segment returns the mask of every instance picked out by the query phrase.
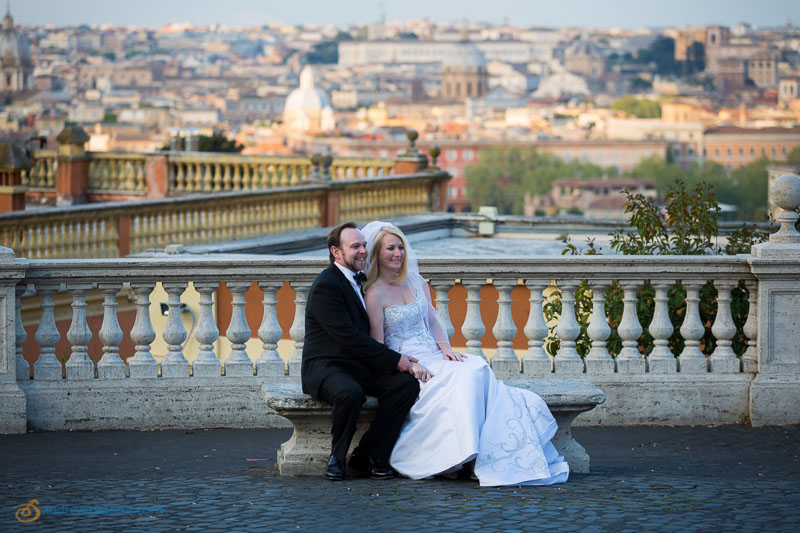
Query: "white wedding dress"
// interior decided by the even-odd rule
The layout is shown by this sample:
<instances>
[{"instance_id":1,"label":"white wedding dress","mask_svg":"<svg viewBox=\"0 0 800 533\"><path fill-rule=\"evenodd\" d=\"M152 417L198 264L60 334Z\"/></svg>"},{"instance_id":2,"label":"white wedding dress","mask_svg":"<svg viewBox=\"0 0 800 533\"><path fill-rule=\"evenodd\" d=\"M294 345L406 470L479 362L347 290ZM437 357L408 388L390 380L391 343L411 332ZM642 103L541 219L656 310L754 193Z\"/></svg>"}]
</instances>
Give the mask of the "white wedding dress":
<instances>
[{"instance_id":1,"label":"white wedding dress","mask_svg":"<svg viewBox=\"0 0 800 533\"><path fill-rule=\"evenodd\" d=\"M478 356L469 356L462 362L446 360L424 324L429 305L425 297L418 294L415 303L392 306L384 310L384 342L393 349L405 355L417 358L434 376L426 383L421 383L419 398L410 411L390 458L390 464L401 474L413 479L421 479L437 474L455 471L466 462L476 458L474 472L482 486L530 484L543 485L567 481L570 468L550 442L557 429L556 423L545 403L539 396L531 392L507 386L496 378L486 362Z\"/></svg>"}]
</instances>

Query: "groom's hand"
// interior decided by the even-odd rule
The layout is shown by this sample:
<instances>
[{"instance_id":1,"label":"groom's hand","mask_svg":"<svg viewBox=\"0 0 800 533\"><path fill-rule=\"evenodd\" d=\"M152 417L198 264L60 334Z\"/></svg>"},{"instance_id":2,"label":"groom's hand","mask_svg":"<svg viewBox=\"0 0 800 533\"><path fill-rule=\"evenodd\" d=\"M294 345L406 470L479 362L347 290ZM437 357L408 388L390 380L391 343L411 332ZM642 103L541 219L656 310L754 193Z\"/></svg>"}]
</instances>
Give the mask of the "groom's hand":
<instances>
[{"instance_id":1,"label":"groom's hand","mask_svg":"<svg viewBox=\"0 0 800 533\"><path fill-rule=\"evenodd\" d=\"M397 364L397 367L399 371L412 373L411 364L419 361L415 358L411 357L404 356L406 355L401 355L400 359Z\"/></svg>"}]
</instances>

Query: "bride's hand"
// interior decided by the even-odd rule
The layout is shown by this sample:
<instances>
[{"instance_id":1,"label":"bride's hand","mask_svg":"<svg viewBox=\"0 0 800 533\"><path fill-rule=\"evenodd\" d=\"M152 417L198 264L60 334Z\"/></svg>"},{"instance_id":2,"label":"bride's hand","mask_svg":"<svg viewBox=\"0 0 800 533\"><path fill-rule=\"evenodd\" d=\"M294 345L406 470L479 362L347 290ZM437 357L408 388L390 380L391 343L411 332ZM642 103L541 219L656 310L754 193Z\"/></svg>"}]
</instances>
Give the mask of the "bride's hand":
<instances>
[{"instance_id":1,"label":"bride's hand","mask_svg":"<svg viewBox=\"0 0 800 533\"><path fill-rule=\"evenodd\" d=\"M416 362L411 364L411 372L414 377L423 383L428 381L430 378L434 377L427 368Z\"/></svg>"},{"instance_id":2,"label":"bride's hand","mask_svg":"<svg viewBox=\"0 0 800 533\"><path fill-rule=\"evenodd\" d=\"M466 355L455 351L450 348L444 348L442 352L444 359L448 360L457 361L463 361L467 357Z\"/></svg>"}]
</instances>

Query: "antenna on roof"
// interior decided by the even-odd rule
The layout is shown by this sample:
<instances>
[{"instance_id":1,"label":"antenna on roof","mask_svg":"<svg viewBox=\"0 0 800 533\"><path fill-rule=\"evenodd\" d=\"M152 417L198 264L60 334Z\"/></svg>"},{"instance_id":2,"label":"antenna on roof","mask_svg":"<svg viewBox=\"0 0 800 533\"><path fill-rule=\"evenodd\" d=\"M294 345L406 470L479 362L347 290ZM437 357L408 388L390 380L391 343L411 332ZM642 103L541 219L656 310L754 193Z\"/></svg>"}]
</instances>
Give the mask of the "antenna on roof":
<instances>
[{"instance_id":1,"label":"antenna on roof","mask_svg":"<svg viewBox=\"0 0 800 533\"><path fill-rule=\"evenodd\" d=\"M382 1L379 2L380 22L383 26L384 25L386 24L386 20L385 3Z\"/></svg>"}]
</instances>

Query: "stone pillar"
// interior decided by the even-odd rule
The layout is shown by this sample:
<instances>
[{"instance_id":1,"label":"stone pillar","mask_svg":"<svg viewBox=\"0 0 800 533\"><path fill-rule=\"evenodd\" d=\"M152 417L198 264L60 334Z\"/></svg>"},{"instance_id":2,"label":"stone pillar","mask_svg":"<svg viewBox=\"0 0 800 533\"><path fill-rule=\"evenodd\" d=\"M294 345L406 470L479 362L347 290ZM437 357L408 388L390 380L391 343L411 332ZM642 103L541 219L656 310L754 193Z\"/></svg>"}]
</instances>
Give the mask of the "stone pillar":
<instances>
[{"instance_id":1,"label":"stone pillar","mask_svg":"<svg viewBox=\"0 0 800 533\"><path fill-rule=\"evenodd\" d=\"M17 433L25 433L27 424L26 411L26 396L17 383L16 365L17 361L16 348L16 284L23 276L25 267L15 265L13 252L10 248L0 247L0 268L4 272L0 279L0 319L4 325L0 330L0 345L2 349L0 353L0 434Z\"/></svg>"},{"instance_id":2,"label":"stone pillar","mask_svg":"<svg viewBox=\"0 0 800 533\"><path fill-rule=\"evenodd\" d=\"M800 204L800 178L792 175L784 175L775 180L770 189L770 198L773 204L782 210L776 218L781 225L780 230L771 236L768 242L753 246L751 253L753 258L749 260L752 272L758 280L757 341L758 367L759 374L751 384L751 396L750 414L752 426L800 424L800 316L800 235L794 227L799 216L794 212Z\"/></svg>"},{"instance_id":3,"label":"stone pillar","mask_svg":"<svg viewBox=\"0 0 800 533\"><path fill-rule=\"evenodd\" d=\"M83 146L90 138L79 125L66 125L57 137L59 144L57 160L58 164L56 178L56 203L60 206L67 206L86 202L89 182L89 160Z\"/></svg>"},{"instance_id":4,"label":"stone pillar","mask_svg":"<svg viewBox=\"0 0 800 533\"><path fill-rule=\"evenodd\" d=\"M25 193L29 188L22 185L22 171L32 167L31 162L23 150L16 146L9 144L0 145L0 212L16 211L25 209Z\"/></svg>"},{"instance_id":5,"label":"stone pillar","mask_svg":"<svg viewBox=\"0 0 800 533\"><path fill-rule=\"evenodd\" d=\"M169 194L169 175L168 158L166 154L162 153L157 153L153 154L147 154L145 162L146 198L166 198Z\"/></svg>"},{"instance_id":6,"label":"stone pillar","mask_svg":"<svg viewBox=\"0 0 800 533\"><path fill-rule=\"evenodd\" d=\"M406 134L409 141L409 147L407 151L399 155L395 159L395 165L392 174L414 174L428 167L428 160L427 156L423 154L416 148L415 144L419 134L414 130L408 130Z\"/></svg>"}]
</instances>

